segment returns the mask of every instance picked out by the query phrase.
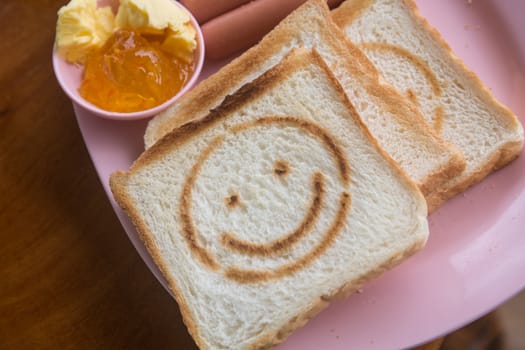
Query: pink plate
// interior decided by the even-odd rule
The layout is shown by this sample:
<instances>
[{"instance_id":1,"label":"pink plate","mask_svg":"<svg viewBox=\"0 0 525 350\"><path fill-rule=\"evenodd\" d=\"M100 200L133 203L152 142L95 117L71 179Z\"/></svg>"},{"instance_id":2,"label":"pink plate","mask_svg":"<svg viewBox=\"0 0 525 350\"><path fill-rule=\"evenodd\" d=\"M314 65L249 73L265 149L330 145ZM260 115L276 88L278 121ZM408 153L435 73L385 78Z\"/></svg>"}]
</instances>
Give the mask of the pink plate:
<instances>
[{"instance_id":1,"label":"pink plate","mask_svg":"<svg viewBox=\"0 0 525 350\"><path fill-rule=\"evenodd\" d=\"M483 182L448 202L430 217L431 236L426 248L403 264L367 285L362 293L354 295L343 301L336 302L279 346L279 350L350 349L396 349L410 347L447 333L486 313L525 288L525 155L510 165L490 176ZM418 0L418 4L422 13L442 34L454 50L480 77L498 98L525 121L525 21L521 18L525 11L525 2L518 0L472 0L470 5L468 0ZM108 197L132 242L145 262L162 284L166 284L138 237L129 220L115 203L109 189L108 181L110 173L118 169L126 169L143 149L142 139L147 121L119 122L94 117L80 107L75 106L76 115L86 144ZM209 75L222 64L208 62L204 67L203 76Z\"/></svg>"}]
</instances>

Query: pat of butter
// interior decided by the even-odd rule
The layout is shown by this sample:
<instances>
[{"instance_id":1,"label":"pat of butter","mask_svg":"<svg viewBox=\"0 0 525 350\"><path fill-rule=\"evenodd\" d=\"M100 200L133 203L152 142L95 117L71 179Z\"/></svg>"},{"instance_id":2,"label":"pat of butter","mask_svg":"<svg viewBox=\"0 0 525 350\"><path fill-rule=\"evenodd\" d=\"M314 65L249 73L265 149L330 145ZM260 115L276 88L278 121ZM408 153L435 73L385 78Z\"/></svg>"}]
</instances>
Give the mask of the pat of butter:
<instances>
[{"instance_id":1,"label":"pat of butter","mask_svg":"<svg viewBox=\"0 0 525 350\"><path fill-rule=\"evenodd\" d=\"M162 46L164 50L168 51L173 55L187 62L191 61L193 52L196 46L196 33L190 22L190 17L188 13L180 8L170 0L121 0L116 19L117 26L121 28L132 28L144 33L151 34L165 35Z\"/></svg>"},{"instance_id":2,"label":"pat of butter","mask_svg":"<svg viewBox=\"0 0 525 350\"><path fill-rule=\"evenodd\" d=\"M193 53L196 47L196 39L195 41L196 34L195 30L190 23L184 25L184 30L180 31L173 31L169 30L162 44L162 49L166 51L171 53L171 54L184 62L189 63L193 60Z\"/></svg>"},{"instance_id":3,"label":"pat of butter","mask_svg":"<svg viewBox=\"0 0 525 350\"><path fill-rule=\"evenodd\" d=\"M105 7L97 8L97 0L73 0L58 10L58 17L55 42L58 53L68 61L75 63L84 63L88 55L95 50L101 47L112 34L115 26L115 17L110 7Z\"/></svg>"}]
</instances>

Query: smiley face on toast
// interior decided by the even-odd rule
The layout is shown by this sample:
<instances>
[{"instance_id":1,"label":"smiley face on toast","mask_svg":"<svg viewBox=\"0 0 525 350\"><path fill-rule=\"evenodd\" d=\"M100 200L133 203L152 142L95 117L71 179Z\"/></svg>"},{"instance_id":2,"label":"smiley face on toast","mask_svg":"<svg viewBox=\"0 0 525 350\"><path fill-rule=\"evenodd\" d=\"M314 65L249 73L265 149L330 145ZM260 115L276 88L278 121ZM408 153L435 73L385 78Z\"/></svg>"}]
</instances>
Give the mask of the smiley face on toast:
<instances>
[{"instance_id":1,"label":"smiley face on toast","mask_svg":"<svg viewBox=\"0 0 525 350\"><path fill-rule=\"evenodd\" d=\"M265 116L252 121L229 126L226 133L211 140L198 157L183 185L179 218L182 233L192 253L200 263L213 270L220 271L227 277L240 283L254 283L282 277L294 273L311 264L331 246L344 226L350 207L350 166L337 141L327 132L313 123L290 116ZM229 184L225 189L209 186L210 178L220 178L220 183ZM270 144L264 141L270 139L270 134L274 141Z\"/></svg>"},{"instance_id":2,"label":"smiley face on toast","mask_svg":"<svg viewBox=\"0 0 525 350\"><path fill-rule=\"evenodd\" d=\"M439 80L436 75L423 58L402 47L385 43L373 42L364 42L358 45L381 73L384 77L388 77L388 81L411 100L422 112L427 121L437 133L441 133L445 116L442 104L439 101L442 94L442 88ZM390 68L395 66L397 69Z\"/></svg>"}]
</instances>

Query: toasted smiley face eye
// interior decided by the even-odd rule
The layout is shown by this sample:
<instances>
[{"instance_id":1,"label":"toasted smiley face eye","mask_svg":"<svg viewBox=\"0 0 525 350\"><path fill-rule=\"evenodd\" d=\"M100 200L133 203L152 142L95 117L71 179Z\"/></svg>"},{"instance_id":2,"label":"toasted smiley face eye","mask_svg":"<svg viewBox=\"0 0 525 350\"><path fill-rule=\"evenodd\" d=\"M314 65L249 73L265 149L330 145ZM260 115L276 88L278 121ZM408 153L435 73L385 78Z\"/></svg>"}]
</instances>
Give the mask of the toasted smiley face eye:
<instances>
[{"instance_id":1,"label":"toasted smiley face eye","mask_svg":"<svg viewBox=\"0 0 525 350\"><path fill-rule=\"evenodd\" d=\"M238 194L233 194L225 198L225 201L228 208L231 209L235 208L239 205L240 201L239 196Z\"/></svg>"},{"instance_id":2,"label":"toasted smiley face eye","mask_svg":"<svg viewBox=\"0 0 525 350\"><path fill-rule=\"evenodd\" d=\"M281 159L274 161L273 173L279 177L279 178L283 179L291 172L291 168L287 162ZM229 209L234 209L240 206L241 201L240 196L237 192L233 192L233 193L224 198L224 202Z\"/></svg>"},{"instance_id":3,"label":"toasted smiley face eye","mask_svg":"<svg viewBox=\"0 0 525 350\"><path fill-rule=\"evenodd\" d=\"M222 271L226 277L241 283L255 283L286 276L298 271L311 263L329 247L342 228L350 207L350 195L345 190L349 185L349 165L335 140L327 133L314 124L287 116L279 117L269 116L231 128L232 134L214 139L198 158L184 184L179 215L183 234L192 252L202 264L215 271ZM205 193L206 181L198 182L199 178L217 177L216 172L212 170L215 163L214 154L240 152L239 148L245 150L232 160L225 178L237 181L233 186L234 190L220 201L227 212L243 214L243 222L252 228L247 228L236 220L232 230L222 230L219 226L228 220L218 218L215 214L207 218L206 229L198 230L202 216L195 223L194 212L218 213L217 209L210 209L201 203L210 203L215 196ZM285 195L276 190L267 182L263 185L257 174L261 164L268 164L264 160L274 152L279 153L279 145L272 145L269 150L259 149L244 156L246 149L238 144L240 139L250 143L252 138L264 139L264 133L279 133L286 144L290 139L305 145L293 144L292 149L301 149L294 154L287 143L283 156L274 158L270 173L278 179L284 190L295 192ZM291 202L275 207L275 215L261 217L261 207L267 209L274 204L271 195L281 196ZM277 229L279 223L274 219L283 213L297 215L297 219L292 220L289 229ZM243 256L249 267L238 265L238 260L231 262L224 258L233 255ZM302 242L315 231L317 236L304 250ZM248 207L247 213L253 206L255 214L245 215L244 211L231 211L239 206ZM261 236L252 234L260 227L275 231ZM283 262L276 265L257 265L255 261L271 261L272 259ZM291 178L292 169L290 164L302 164L301 170ZM298 253L290 254L296 245ZM294 181L300 185L287 186ZM307 172L304 164L310 164ZM239 163L248 163L236 168ZM267 176L268 171L259 171ZM299 200L305 205L296 205ZM217 255L220 250L227 253ZM216 230L209 227L216 224ZM310 148L306 152L301 147ZM263 195L270 192L270 197ZM245 221L252 219L258 222Z\"/></svg>"},{"instance_id":4,"label":"toasted smiley face eye","mask_svg":"<svg viewBox=\"0 0 525 350\"><path fill-rule=\"evenodd\" d=\"M273 172L278 176L282 178L289 174L290 170L290 167L286 161L280 159L275 161L274 166Z\"/></svg>"}]
</instances>

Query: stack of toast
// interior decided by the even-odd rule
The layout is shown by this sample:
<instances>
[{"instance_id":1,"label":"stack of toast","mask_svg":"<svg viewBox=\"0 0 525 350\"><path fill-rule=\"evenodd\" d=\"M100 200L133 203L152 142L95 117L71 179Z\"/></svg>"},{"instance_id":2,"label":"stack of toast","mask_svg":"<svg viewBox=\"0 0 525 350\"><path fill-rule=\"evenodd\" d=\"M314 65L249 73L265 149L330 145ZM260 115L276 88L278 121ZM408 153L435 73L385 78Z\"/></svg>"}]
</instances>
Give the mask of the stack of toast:
<instances>
[{"instance_id":1,"label":"stack of toast","mask_svg":"<svg viewBox=\"0 0 525 350\"><path fill-rule=\"evenodd\" d=\"M179 304L187 328L201 349L267 349L282 341L335 298L344 297L422 248L428 237L427 214L453 196L518 156L523 145L523 130L515 115L495 100L478 78L458 60L434 30L420 16L410 0L347 0L331 14L324 0L310 0L293 12L257 44L190 91L180 101L150 121L145 136L146 150L127 171L114 172L109 181L116 200L131 218Z\"/></svg>"}]
</instances>

